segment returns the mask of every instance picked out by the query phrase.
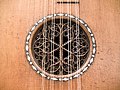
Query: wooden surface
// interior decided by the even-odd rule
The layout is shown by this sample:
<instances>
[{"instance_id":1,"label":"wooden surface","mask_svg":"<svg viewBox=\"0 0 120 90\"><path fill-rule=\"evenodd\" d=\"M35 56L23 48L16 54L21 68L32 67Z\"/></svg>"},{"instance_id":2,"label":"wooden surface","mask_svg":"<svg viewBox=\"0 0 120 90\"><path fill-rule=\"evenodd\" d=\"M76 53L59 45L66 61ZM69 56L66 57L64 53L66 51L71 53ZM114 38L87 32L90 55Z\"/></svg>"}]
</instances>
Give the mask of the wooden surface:
<instances>
[{"instance_id":1,"label":"wooden surface","mask_svg":"<svg viewBox=\"0 0 120 90\"><path fill-rule=\"evenodd\" d=\"M120 0L80 0L80 6L78 5L73 5L69 8L68 5L59 6L61 5L55 5L55 1L49 0L0 0L0 90L120 90L120 35ZM47 80L43 78L34 72L28 63L26 59L25 50L24 51L25 46L25 42L26 36L33 24L39 20L39 19L48 14L53 13L60 13L61 7L63 7L63 12L67 13L71 13L70 12L74 15L79 17L89 24L95 36L97 44L97 52L95 60L93 64L86 73L80 77L76 79L68 81L69 82L59 82Z\"/></svg>"}]
</instances>

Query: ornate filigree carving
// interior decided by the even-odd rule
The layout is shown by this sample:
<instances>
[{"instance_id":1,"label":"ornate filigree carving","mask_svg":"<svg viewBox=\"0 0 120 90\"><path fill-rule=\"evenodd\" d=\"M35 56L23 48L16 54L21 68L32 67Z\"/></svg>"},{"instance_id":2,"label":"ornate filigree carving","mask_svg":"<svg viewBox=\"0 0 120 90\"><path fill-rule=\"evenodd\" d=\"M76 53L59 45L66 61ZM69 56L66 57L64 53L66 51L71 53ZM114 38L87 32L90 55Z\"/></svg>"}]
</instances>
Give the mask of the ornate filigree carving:
<instances>
[{"instance_id":1,"label":"ornate filigree carving","mask_svg":"<svg viewBox=\"0 0 120 90\"><path fill-rule=\"evenodd\" d=\"M65 81L78 77L84 73L91 65L94 59L96 51L96 42L93 34L91 30L87 24L82 20L81 19L71 15L67 14L52 14L47 16L46 16L41 19L37 22L35 24L31 29L28 34L26 38L25 50L26 52L27 59L29 62L29 63L36 72L42 76L48 79L54 80Z\"/></svg>"},{"instance_id":2,"label":"ornate filigree carving","mask_svg":"<svg viewBox=\"0 0 120 90\"><path fill-rule=\"evenodd\" d=\"M90 44L89 39L87 35L83 29L82 29L80 25L75 22L71 20L65 19L53 19L49 21L48 21L41 26L41 27L34 36L34 40L32 42L33 45L32 46L33 53L35 60L42 69L43 70L48 73L56 75L65 75L70 74L79 70L81 66L85 63L88 57L89 53Z\"/></svg>"}]
</instances>

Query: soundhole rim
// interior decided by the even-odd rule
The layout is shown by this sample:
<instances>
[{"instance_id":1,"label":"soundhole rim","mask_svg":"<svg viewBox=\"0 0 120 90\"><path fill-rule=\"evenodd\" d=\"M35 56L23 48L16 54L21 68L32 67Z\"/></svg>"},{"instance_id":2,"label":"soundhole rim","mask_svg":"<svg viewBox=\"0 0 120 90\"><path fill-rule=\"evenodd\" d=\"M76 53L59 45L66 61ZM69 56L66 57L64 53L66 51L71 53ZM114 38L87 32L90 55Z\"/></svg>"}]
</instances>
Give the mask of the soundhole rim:
<instances>
[{"instance_id":1,"label":"soundhole rim","mask_svg":"<svg viewBox=\"0 0 120 90\"><path fill-rule=\"evenodd\" d=\"M67 14L51 14L53 15L49 15L43 18L36 23L35 24L30 31L27 36L26 43L26 55L29 62L34 70L38 73L44 77L46 77L48 79L54 80L65 81L75 78L83 74L83 72L85 72L92 63L95 56L96 50L96 44L94 36L91 30L86 23L82 20L74 16ZM63 18L61 19L69 19L76 23L80 25L88 37L90 43L88 44L90 45L89 48L89 54L86 61L79 70L76 71L66 75L57 75L51 74L47 72L40 68L41 67L37 64L39 63L36 63L35 58L33 54L32 48L32 44L34 37L34 36L36 33L45 22L47 21L47 22L51 20L52 19L54 18L55 19Z\"/></svg>"}]
</instances>

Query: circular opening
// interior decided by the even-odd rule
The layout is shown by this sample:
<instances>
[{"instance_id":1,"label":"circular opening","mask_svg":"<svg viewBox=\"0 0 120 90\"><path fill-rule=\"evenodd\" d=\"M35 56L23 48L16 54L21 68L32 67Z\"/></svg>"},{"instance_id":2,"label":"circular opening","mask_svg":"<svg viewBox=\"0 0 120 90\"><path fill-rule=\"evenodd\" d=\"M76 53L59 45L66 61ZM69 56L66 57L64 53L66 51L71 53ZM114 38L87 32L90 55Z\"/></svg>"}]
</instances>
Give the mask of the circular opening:
<instances>
[{"instance_id":1,"label":"circular opening","mask_svg":"<svg viewBox=\"0 0 120 90\"><path fill-rule=\"evenodd\" d=\"M52 18L47 18L41 21L42 22L38 24L38 22L36 25L29 35L30 35L30 37L28 41L29 55L33 64L34 69L44 75L45 77L61 79L59 78L69 78L81 73L84 69L89 63L92 55L93 49L92 45L93 43L91 38L91 34L90 33L84 25L79 21L67 16L61 16L57 15L59 16L55 16Z\"/></svg>"}]
</instances>

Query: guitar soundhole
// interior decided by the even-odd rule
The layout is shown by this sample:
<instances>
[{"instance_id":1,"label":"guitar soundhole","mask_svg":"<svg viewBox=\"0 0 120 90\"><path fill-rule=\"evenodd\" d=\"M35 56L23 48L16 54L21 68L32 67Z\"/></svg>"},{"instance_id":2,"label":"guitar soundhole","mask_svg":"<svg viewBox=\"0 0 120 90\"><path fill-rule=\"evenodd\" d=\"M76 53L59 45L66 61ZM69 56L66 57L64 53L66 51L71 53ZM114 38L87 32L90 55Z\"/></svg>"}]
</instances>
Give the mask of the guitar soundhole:
<instances>
[{"instance_id":1,"label":"guitar soundhole","mask_svg":"<svg viewBox=\"0 0 120 90\"><path fill-rule=\"evenodd\" d=\"M73 73L77 71L84 65L88 58L90 51L90 43L89 38L84 30L78 22L77 23L73 20L68 18L53 18L49 20L47 20L41 24L34 34L33 37L31 44L31 46L32 54L36 63L43 71L52 75L68 75Z\"/></svg>"}]
</instances>

